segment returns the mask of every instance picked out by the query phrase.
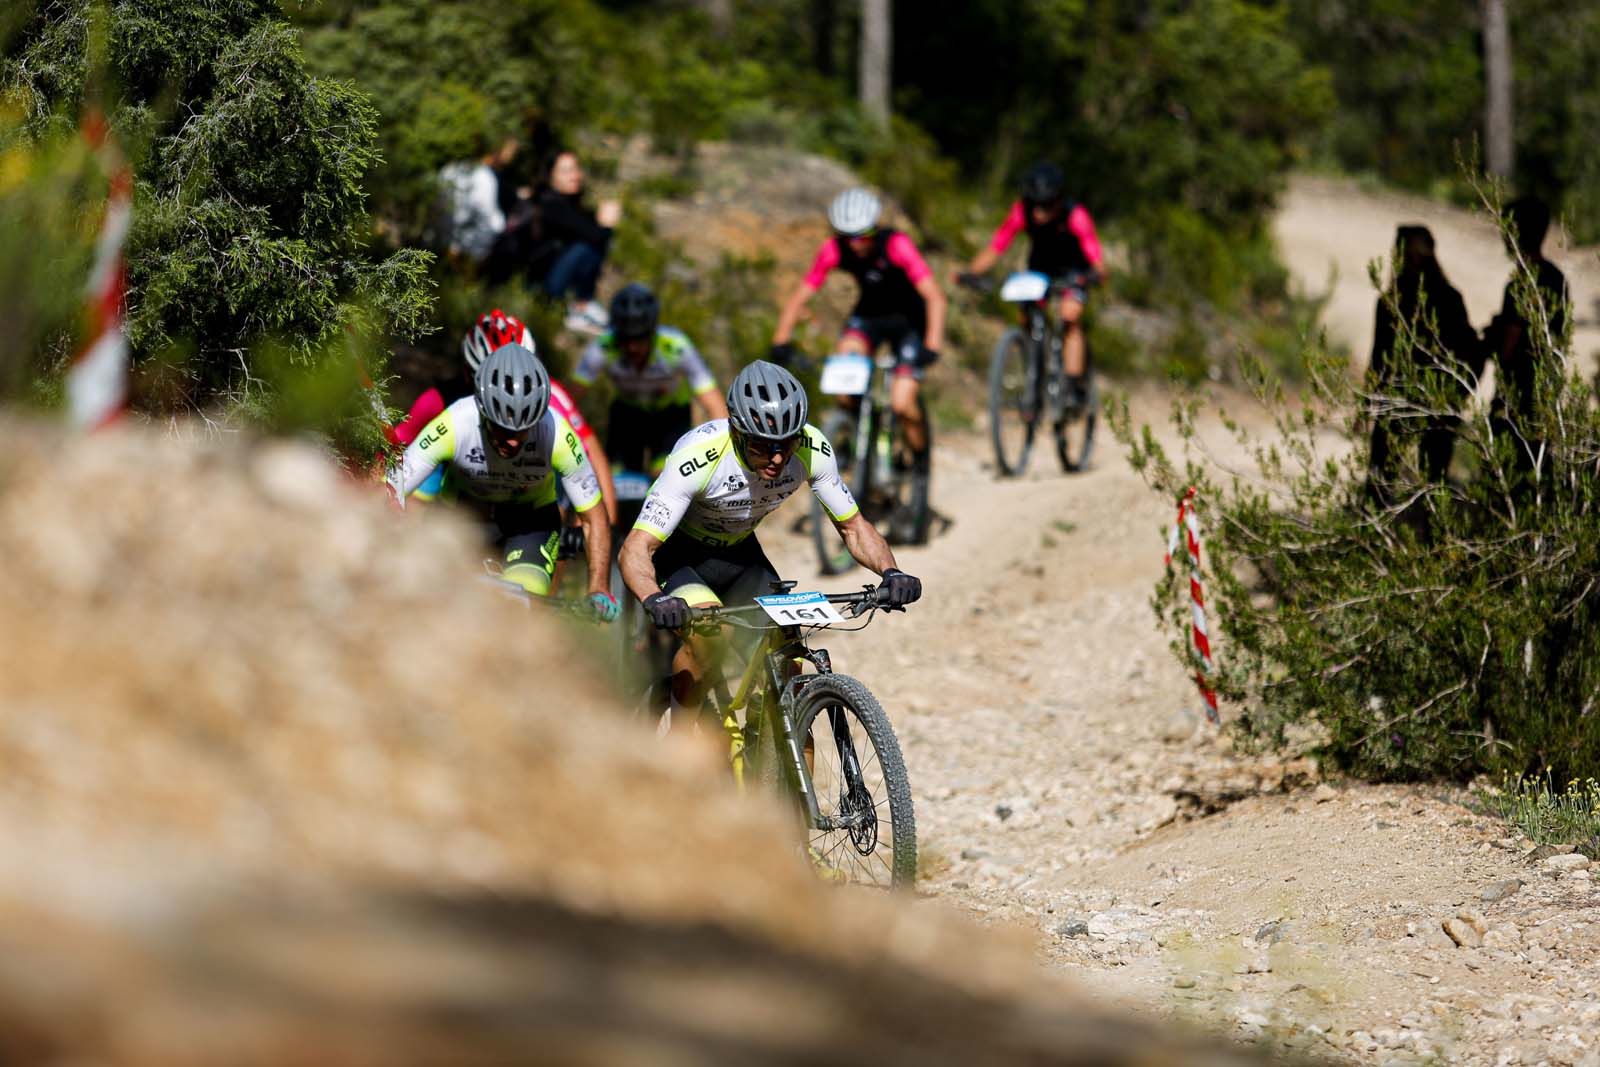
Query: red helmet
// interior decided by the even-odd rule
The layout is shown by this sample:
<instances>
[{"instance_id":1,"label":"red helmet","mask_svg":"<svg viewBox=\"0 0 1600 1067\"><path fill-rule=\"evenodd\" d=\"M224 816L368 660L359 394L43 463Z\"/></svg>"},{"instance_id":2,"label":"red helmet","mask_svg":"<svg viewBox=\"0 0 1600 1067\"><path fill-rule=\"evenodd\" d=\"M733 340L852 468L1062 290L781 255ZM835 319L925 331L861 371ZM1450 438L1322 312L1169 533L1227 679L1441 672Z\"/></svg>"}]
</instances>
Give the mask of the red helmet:
<instances>
[{"instance_id":1,"label":"red helmet","mask_svg":"<svg viewBox=\"0 0 1600 1067\"><path fill-rule=\"evenodd\" d=\"M519 319L497 308L479 317L462 341L463 356L470 371L475 375L483 362L489 355L506 344L517 343L532 351L536 351L530 331Z\"/></svg>"}]
</instances>

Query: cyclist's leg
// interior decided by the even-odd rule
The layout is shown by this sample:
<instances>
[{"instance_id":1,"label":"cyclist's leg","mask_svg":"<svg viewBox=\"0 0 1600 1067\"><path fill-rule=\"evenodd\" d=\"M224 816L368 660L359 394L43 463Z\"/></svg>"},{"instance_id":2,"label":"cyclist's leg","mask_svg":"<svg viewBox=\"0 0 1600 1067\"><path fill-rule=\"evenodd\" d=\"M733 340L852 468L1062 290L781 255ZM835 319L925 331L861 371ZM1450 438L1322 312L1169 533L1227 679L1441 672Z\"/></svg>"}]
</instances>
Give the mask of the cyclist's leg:
<instances>
[{"instance_id":1,"label":"cyclist's leg","mask_svg":"<svg viewBox=\"0 0 1600 1067\"><path fill-rule=\"evenodd\" d=\"M499 533L498 539L503 551L502 577L535 596L549 596L559 551L562 523L560 511L555 505L534 506L502 503L493 509L492 521Z\"/></svg>"},{"instance_id":2,"label":"cyclist's leg","mask_svg":"<svg viewBox=\"0 0 1600 1067\"><path fill-rule=\"evenodd\" d=\"M646 440L649 453L648 469L644 472L653 477L659 476L665 464L667 457L671 455L678 440L692 428L692 411L689 404L668 406L651 412L641 429L641 434Z\"/></svg>"},{"instance_id":3,"label":"cyclist's leg","mask_svg":"<svg viewBox=\"0 0 1600 1067\"><path fill-rule=\"evenodd\" d=\"M644 456L648 443L645 423L649 413L640 408L615 399L610 405L607 422L606 446L607 456L614 468L631 470L646 473Z\"/></svg>"},{"instance_id":4,"label":"cyclist's leg","mask_svg":"<svg viewBox=\"0 0 1600 1067\"><path fill-rule=\"evenodd\" d=\"M920 462L924 460L927 452L927 433L918 399L926 365L921 330L910 323L904 330L895 341L896 362L890 395L891 407L902 428L907 443Z\"/></svg>"},{"instance_id":5,"label":"cyclist's leg","mask_svg":"<svg viewBox=\"0 0 1600 1067\"><path fill-rule=\"evenodd\" d=\"M1063 346L1062 351L1063 369L1070 383L1075 386L1079 385L1085 372L1086 348L1082 323L1087 297L1086 291L1081 286L1071 286L1062 291L1059 309L1063 330Z\"/></svg>"}]
</instances>

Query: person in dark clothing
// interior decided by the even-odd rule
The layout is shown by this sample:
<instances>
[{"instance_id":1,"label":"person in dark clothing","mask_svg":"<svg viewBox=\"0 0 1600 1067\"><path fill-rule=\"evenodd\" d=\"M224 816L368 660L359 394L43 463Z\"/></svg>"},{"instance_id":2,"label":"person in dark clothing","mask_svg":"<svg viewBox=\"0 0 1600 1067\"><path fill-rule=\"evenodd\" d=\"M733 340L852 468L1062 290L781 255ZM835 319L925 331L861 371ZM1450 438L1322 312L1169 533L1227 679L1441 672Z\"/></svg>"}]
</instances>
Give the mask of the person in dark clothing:
<instances>
[{"instance_id":1,"label":"person in dark clothing","mask_svg":"<svg viewBox=\"0 0 1600 1067\"><path fill-rule=\"evenodd\" d=\"M1460 404L1470 395L1461 378L1474 379L1481 367L1477 365L1478 340L1459 292L1447 280L1437 260L1432 232L1420 225L1402 225L1397 231L1394 276L1389 289L1377 301L1374 341L1368 372L1368 385L1372 392L1392 395L1404 385L1396 380L1398 366L1407 353L1427 384L1441 386ZM1442 483L1449 467L1459 418L1454 412L1432 414L1423 422L1420 438L1420 464L1426 479ZM1378 413L1372 426L1368 488L1375 499L1388 503L1387 483L1394 477L1397 465L1393 439L1404 433L1397 421Z\"/></svg>"},{"instance_id":2,"label":"person in dark clothing","mask_svg":"<svg viewBox=\"0 0 1600 1067\"><path fill-rule=\"evenodd\" d=\"M1564 274L1543 255L1542 248L1550 222L1549 206L1536 197L1521 197L1506 208L1515 243L1508 241L1508 250L1516 264L1505 288L1502 307L1491 329L1494 353L1499 361L1501 386L1497 406L1505 406L1524 419L1532 418L1536 399L1535 370L1540 351L1532 331L1547 331L1546 353L1559 349L1565 334L1570 296ZM1531 322L1519 308L1515 292L1520 272L1524 267L1532 279L1535 317Z\"/></svg>"},{"instance_id":3,"label":"person in dark clothing","mask_svg":"<svg viewBox=\"0 0 1600 1067\"><path fill-rule=\"evenodd\" d=\"M621 216L620 204L614 201L602 201L594 211L582 202L585 185L583 169L575 154L565 150L554 156L546 183L535 198L540 240L530 262L530 272L542 273L544 290L552 299L572 298L566 321L567 328L588 333L602 333L607 326L606 311L595 299L596 285L608 251L612 233Z\"/></svg>"}]
</instances>

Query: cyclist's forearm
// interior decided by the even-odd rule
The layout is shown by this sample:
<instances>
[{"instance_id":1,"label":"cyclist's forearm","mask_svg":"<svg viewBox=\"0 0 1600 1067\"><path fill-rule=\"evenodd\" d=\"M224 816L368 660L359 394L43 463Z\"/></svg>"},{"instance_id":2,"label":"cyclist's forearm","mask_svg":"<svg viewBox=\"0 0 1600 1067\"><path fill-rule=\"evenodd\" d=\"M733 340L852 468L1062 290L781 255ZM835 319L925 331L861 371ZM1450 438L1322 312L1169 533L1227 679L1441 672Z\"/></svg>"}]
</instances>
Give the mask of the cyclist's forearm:
<instances>
[{"instance_id":1,"label":"cyclist's forearm","mask_svg":"<svg viewBox=\"0 0 1600 1067\"><path fill-rule=\"evenodd\" d=\"M947 300L942 290L930 275L919 287L923 292L926 308L926 327L924 341L927 348L937 351L943 349L944 330L947 308Z\"/></svg>"},{"instance_id":2,"label":"cyclist's forearm","mask_svg":"<svg viewBox=\"0 0 1600 1067\"><path fill-rule=\"evenodd\" d=\"M635 529L627 535L619 555L619 564L625 585L641 602L654 593L662 591L656 580L653 558L661 543L647 532Z\"/></svg>"},{"instance_id":3,"label":"cyclist's forearm","mask_svg":"<svg viewBox=\"0 0 1600 1067\"><path fill-rule=\"evenodd\" d=\"M584 528L590 592L609 592L610 546L610 523L604 507L592 507L578 516Z\"/></svg>"},{"instance_id":4,"label":"cyclist's forearm","mask_svg":"<svg viewBox=\"0 0 1600 1067\"><path fill-rule=\"evenodd\" d=\"M790 342L795 327L804 308L814 292L805 284L801 284L793 292L781 310L772 340L775 345Z\"/></svg>"},{"instance_id":5,"label":"cyclist's forearm","mask_svg":"<svg viewBox=\"0 0 1600 1067\"><path fill-rule=\"evenodd\" d=\"M885 571L896 566L895 558L887 542L872 524L859 512L850 519L836 525L851 556L861 565L881 576Z\"/></svg>"},{"instance_id":6,"label":"cyclist's forearm","mask_svg":"<svg viewBox=\"0 0 1600 1067\"><path fill-rule=\"evenodd\" d=\"M969 272L975 274L984 274L998 262L999 254L991 246L986 246L974 256L969 265Z\"/></svg>"},{"instance_id":7,"label":"cyclist's forearm","mask_svg":"<svg viewBox=\"0 0 1600 1067\"><path fill-rule=\"evenodd\" d=\"M704 410L709 420L728 418L728 411L725 398L718 389L713 388L696 395L696 399Z\"/></svg>"}]
</instances>

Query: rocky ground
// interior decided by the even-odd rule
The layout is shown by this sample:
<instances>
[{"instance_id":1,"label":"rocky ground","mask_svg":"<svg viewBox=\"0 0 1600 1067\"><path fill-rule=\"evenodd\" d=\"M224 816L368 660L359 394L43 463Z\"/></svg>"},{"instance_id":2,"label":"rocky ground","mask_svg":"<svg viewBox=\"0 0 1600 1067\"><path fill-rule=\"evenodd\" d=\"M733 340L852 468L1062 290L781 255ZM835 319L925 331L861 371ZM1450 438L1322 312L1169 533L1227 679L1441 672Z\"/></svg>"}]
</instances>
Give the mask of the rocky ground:
<instances>
[{"instance_id":1,"label":"rocky ground","mask_svg":"<svg viewBox=\"0 0 1600 1067\"><path fill-rule=\"evenodd\" d=\"M963 907L987 923L1022 927L1037 938L1039 958L1111 999L1251 1040L1368 1062L1600 1063L1600 901L1584 858L1509 839L1504 823L1473 813L1463 793L1427 787L1366 786L1327 779L1313 758L1240 756L1194 713L1199 699L1153 627L1149 598L1161 565L1170 508L1147 491L1108 440L1093 471L1067 479L1039 462L1023 481L996 481L986 461L986 439L951 439L939 455L936 505L955 521L930 547L902 551L901 563L927 581L926 604L830 644L838 669L858 672L885 698L906 749L924 850L924 892ZM779 551L792 576L816 575L802 539L791 534ZM1135 413L1158 418L1165 401L1153 394L1135 397Z\"/></svg>"}]
</instances>

